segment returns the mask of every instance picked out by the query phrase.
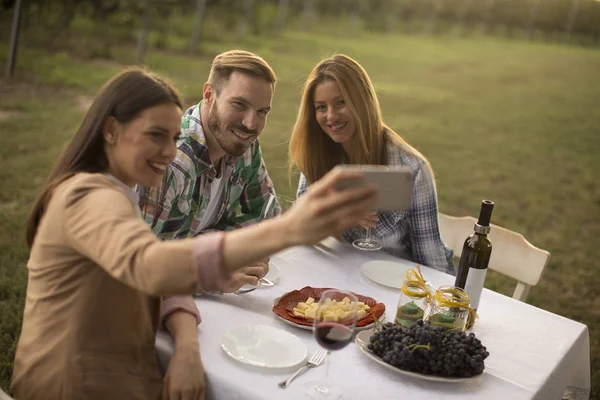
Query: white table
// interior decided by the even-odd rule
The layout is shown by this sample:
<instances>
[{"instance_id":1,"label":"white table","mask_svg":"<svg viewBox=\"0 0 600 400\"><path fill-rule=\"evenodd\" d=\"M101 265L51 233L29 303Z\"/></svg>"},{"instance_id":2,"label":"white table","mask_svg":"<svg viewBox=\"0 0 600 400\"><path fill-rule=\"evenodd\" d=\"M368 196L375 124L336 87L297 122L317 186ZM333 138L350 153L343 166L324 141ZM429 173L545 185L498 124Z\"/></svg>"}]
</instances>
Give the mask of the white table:
<instances>
[{"instance_id":1,"label":"white table","mask_svg":"<svg viewBox=\"0 0 600 400\"><path fill-rule=\"evenodd\" d=\"M344 391L343 399L449 399L517 400L522 399L558 400L567 386L581 388L583 393L590 392L590 374L589 335L587 326L485 289L482 294L479 311L481 317L473 330L490 352L483 375L471 381L462 383L441 383L412 378L391 371L375 363L360 352L354 343L330 355L329 380ZM271 311L274 299L286 292L309 285L313 287L333 287L350 290L372 297L386 305L388 320L393 320L400 294L399 290L385 287L370 280L361 273L360 267L364 262L375 259L397 261L402 271L415 265L381 252L372 253L355 250L349 245L329 239L314 247L295 247L271 257L281 270L281 281L275 287L259 289L247 294L197 298L196 303L203 318L198 330L202 358L206 369L209 388L207 399L303 399L306 382L324 378L325 367L311 369L297 379L286 389L278 388L277 383L287 377L291 371L272 371L244 365L231 359L220 347L221 339L228 330L241 324L264 324L280 328L296 335L307 344L309 356L319 348L311 333L283 323ZM167 334L159 333L156 344L159 360L164 369L173 351L172 341ZM423 275L436 286L453 283L454 277L423 266Z\"/></svg>"}]
</instances>

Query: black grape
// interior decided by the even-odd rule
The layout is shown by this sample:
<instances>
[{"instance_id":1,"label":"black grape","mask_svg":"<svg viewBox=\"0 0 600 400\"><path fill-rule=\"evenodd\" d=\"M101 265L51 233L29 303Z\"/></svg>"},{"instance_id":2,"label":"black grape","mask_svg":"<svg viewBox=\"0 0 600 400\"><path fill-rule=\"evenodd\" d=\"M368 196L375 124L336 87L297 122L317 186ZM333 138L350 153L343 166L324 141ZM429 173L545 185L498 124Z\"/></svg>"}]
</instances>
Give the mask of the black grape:
<instances>
[{"instance_id":1,"label":"black grape","mask_svg":"<svg viewBox=\"0 0 600 400\"><path fill-rule=\"evenodd\" d=\"M463 332L447 331L445 327L431 325L426 321L420 320L408 329L388 322L377 332L371 336L368 348L385 362L400 369L423 374L447 377L471 377L481 374L485 368L484 361L489 355L488 351L476 337L474 333L467 334Z\"/></svg>"}]
</instances>

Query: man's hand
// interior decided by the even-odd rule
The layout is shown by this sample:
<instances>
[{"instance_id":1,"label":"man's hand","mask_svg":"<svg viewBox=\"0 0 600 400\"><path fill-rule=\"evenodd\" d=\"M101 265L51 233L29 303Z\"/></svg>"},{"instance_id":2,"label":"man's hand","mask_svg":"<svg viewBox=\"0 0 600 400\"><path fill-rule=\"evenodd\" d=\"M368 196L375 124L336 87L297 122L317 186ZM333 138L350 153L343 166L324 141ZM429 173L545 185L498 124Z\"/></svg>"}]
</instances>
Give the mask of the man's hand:
<instances>
[{"instance_id":1,"label":"man's hand","mask_svg":"<svg viewBox=\"0 0 600 400\"><path fill-rule=\"evenodd\" d=\"M265 258L248 266L244 267L230 275L228 279L224 280L222 284L223 292L230 293L235 291L248 284L253 285L258 285L258 280L266 275L268 271L269 258Z\"/></svg>"}]
</instances>

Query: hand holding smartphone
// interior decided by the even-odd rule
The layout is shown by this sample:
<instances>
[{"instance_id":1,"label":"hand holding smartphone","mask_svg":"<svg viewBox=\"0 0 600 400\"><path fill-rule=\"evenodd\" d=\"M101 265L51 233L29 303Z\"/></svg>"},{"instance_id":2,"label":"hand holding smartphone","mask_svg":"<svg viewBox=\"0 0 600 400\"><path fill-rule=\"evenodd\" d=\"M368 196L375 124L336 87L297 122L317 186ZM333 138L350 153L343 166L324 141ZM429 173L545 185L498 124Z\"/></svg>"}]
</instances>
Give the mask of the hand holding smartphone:
<instances>
[{"instance_id":1,"label":"hand holding smartphone","mask_svg":"<svg viewBox=\"0 0 600 400\"><path fill-rule=\"evenodd\" d=\"M346 171L360 172L364 175L365 181L376 185L379 193L375 208L379 211L403 211L407 209L411 206L413 185L413 178L411 170L407 167L399 166L365 165L340 165L336 167ZM358 183L348 181L338 185L338 189L345 189Z\"/></svg>"}]
</instances>

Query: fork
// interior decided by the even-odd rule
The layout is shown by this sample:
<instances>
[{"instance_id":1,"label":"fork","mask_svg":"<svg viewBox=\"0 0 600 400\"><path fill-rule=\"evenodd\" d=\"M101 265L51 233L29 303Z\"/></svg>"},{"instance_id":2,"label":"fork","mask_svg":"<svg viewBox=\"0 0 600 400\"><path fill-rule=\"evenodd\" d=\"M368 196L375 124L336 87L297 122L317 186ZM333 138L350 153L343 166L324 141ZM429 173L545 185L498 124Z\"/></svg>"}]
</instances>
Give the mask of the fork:
<instances>
[{"instance_id":1,"label":"fork","mask_svg":"<svg viewBox=\"0 0 600 400\"><path fill-rule=\"evenodd\" d=\"M233 292L234 294L239 295L251 292L257 289L258 285L247 289L239 289Z\"/></svg>"},{"instance_id":2,"label":"fork","mask_svg":"<svg viewBox=\"0 0 600 400\"><path fill-rule=\"evenodd\" d=\"M325 349L321 348L315 352L308 361L306 365L305 365L299 369L291 376L286 380L279 383L279 387L283 388L287 388L294 379L302 373L306 371L307 369L317 367L321 365L324 361L325 357L328 353Z\"/></svg>"}]
</instances>

